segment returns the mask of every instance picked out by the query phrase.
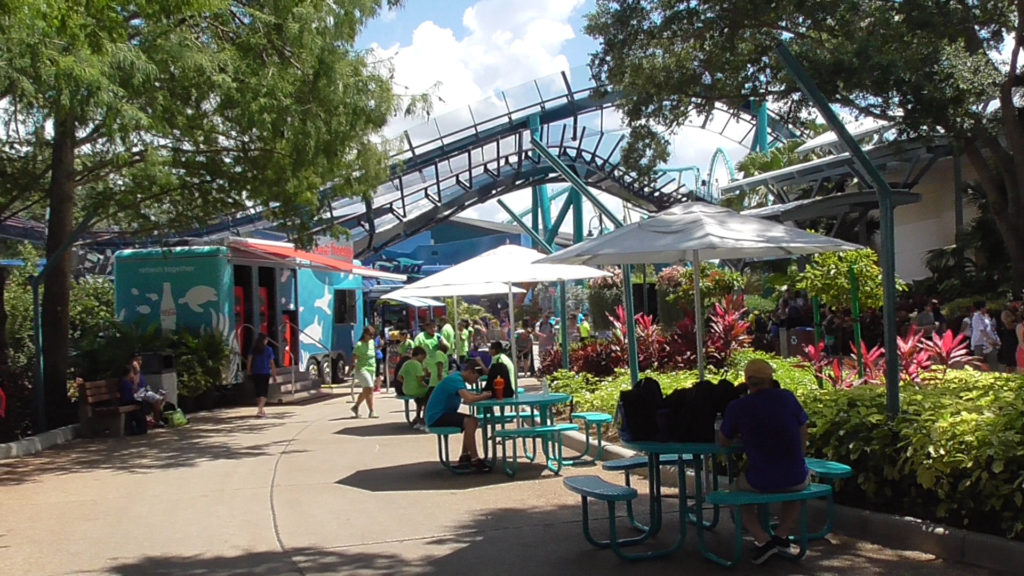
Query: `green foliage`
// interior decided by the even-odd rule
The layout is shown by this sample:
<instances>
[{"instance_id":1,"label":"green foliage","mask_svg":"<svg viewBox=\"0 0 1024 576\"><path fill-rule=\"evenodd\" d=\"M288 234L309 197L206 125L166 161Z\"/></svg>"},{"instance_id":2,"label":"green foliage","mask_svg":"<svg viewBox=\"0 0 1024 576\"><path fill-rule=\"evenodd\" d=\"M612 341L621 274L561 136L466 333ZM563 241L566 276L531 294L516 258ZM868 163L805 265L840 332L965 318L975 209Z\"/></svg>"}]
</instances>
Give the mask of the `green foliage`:
<instances>
[{"instance_id":1,"label":"green foliage","mask_svg":"<svg viewBox=\"0 0 1024 576\"><path fill-rule=\"evenodd\" d=\"M486 311L483 307L476 305L467 303L463 298L458 300L457 316L460 321L465 320L473 321L487 315ZM455 310L455 298L447 298L444 300L450 315L450 320L454 322L456 315L451 312ZM517 313L517 319L519 318Z\"/></svg>"},{"instance_id":2,"label":"green foliage","mask_svg":"<svg viewBox=\"0 0 1024 576\"><path fill-rule=\"evenodd\" d=\"M866 0L781 0L768 3L738 3L733 0L690 2L599 0L587 20L586 33L600 41L600 49L590 58L595 77L622 98L616 103L633 130L622 157L631 170L642 171L661 165L670 157L666 137L698 113L709 114L722 103L738 107L752 100L768 100L792 122L810 107L807 100L775 50L783 40L828 102L862 116L888 121L910 134L941 133L958 143L978 177L968 187L984 191L1013 267L1014 287L1024 288L1024 202L1016 169L1024 152L1024 139L1016 138L1024 125L1016 92L1003 87L1013 86L1021 70L1004 55L1020 51L1024 38L1015 33L1022 19L1021 6L1004 0L980 2L882 2Z\"/></svg>"},{"instance_id":3,"label":"green foliage","mask_svg":"<svg viewBox=\"0 0 1024 576\"><path fill-rule=\"evenodd\" d=\"M701 277L701 296L704 309L707 310L711 301L718 301L742 288L744 284L742 275L730 269L721 267L709 262L702 262L700 271ZM687 310L693 310L694 294L693 270L689 267L671 266L662 270L658 276L657 288L666 292L666 299L668 303L681 306Z\"/></svg>"},{"instance_id":4,"label":"green foliage","mask_svg":"<svg viewBox=\"0 0 1024 576\"><path fill-rule=\"evenodd\" d=\"M745 303L750 314L767 317L771 315L777 308L777 302L772 299L766 298L756 295L744 294Z\"/></svg>"},{"instance_id":5,"label":"green foliage","mask_svg":"<svg viewBox=\"0 0 1024 576\"><path fill-rule=\"evenodd\" d=\"M839 483L838 502L1019 538L1024 534L1024 455L1018 447L1024 442L1024 376L950 369L942 386L901 387L903 413L893 424L888 422L884 387L863 386L847 389L819 388L810 372L768 353L746 350L735 354L722 371L709 370L711 379L724 377L740 383L743 367L751 358L761 358L772 364L778 380L798 397L810 417L810 454L850 464L857 473L853 479ZM623 370L604 380L560 370L549 378L553 390L573 394L576 410L615 413L619 391L629 388L629 374ZM695 370L667 374L649 374L661 382L664 393L697 381Z\"/></svg>"},{"instance_id":6,"label":"green foliage","mask_svg":"<svg viewBox=\"0 0 1024 576\"><path fill-rule=\"evenodd\" d=\"M175 335L171 347L174 353L177 372L178 390L181 395L194 397L207 390L225 384L231 353L228 341L219 333L212 331L204 331L197 334L179 330Z\"/></svg>"},{"instance_id":7,"label":"green foliage","mask_svg":"<svg viewBox=\"0 0 1024 576\"><path fill-rule=\"evenodd\" d=\"M870 249L851 251L816 254L802 272L797 273L795 279L796 287L820 298L824 305L837 307L841 309L852 307L852 294L850 278L850 268L856 265L861 309L880 308L883 303L882 273L878 263L877 254ZM903 290L907 286L901 281L897 280L897 290Z\"/></svg>"}]
</instances>

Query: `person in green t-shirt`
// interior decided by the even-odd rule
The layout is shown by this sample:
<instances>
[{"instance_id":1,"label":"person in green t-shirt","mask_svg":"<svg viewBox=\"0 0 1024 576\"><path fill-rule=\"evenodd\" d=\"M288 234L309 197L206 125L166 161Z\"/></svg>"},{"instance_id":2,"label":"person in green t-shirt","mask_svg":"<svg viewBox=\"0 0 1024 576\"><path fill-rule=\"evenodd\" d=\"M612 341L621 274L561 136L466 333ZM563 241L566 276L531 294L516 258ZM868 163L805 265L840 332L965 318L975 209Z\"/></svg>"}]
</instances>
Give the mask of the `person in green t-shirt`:
<instances>
[{"instance_id":1,"label":"person in green t-shirt","mask_svg":"<svg viewBox=\"0 0 1024 576\"><path fill-rule=\"evenodd\" d=\"M398 347L399 355L400 357L407 356L411 356L412 351L415 346L407 330L403 330L400 334L401 342Z\"/></svg>"},{"instance_id":2,"label":"person in green t-shirt","mask_svg":"<svg viewBox=\"0 0 1024 576\"><path fill-rule=\"evenodd\" d=\"M510 398L516 396L517 384L517 376L515 366L510 357L504 353L504 347L501 341L494 341L489 346L489 352L491 356L491 362L488 368L488 376L486 384L483 389L484 390L493 392L494 384L499 376L505 381L504 398ZM483 367L482 360L478 358L477 361Z\"/></svg>"},{"instance_id":3,"label":"person in green t-shirt","mask_svg":"<svg viewBox=\"0 0 1024 576\"><path fill-rule=\"evenodd\" d=\"M359 415L359 407L364 401L369 409L369 418L377 418L374 408L373 398L375 382L376 360L375 330L373 326L365 326L361 336L355 347L353 355L353 376L361 391L351 409L357 419Z\"/></svg>"},{"instance_id":4,"label":"person in green t-shirt","mask_svg":"<svg viewBox=\"0 0 1024 576\"><path fill-rule=\"evenodd\" d=\"M459 322L460 328L460 338L458 344L458 358L460 366L465 364L468 356L473 334L473 330L470 324L466 319Z\"/></svg>"},{"instance_id":5,"label":"person in green t-shirt","mask_svg":"<svg viewBox=\"0 0 1024 576\"><path fill-rule=\"evenodd\" d=\"M397 378L402 385L402 390L404 395L413 397L416 405L416 415L412 422L413 427L417 429L424 429L425 425L422 418L422 411L425 405L428 394L428 389L426 383L427 374L424 368L423 363L428 353L421 347L413 347L411 358L404 363Z\"/></svg>"},{"instance_id":6,"label":"person in green t-shirt","mask_svg":"<svg viewBox=\"0 0 1024 576\"><path fill-rule=\"evenodd\" d=\"M429 376L428 388L434 388L448 373L449 358L448 355L448 345L442 340L438 345L437 349L427 354L426 365L426 369Z\"/></svg>"},{"instance_id":7,"label":"person in green t-shirt","mask_svg":"<svg viewBox=\"0 0 1024 576\"><path fill-rule=\"evenodd\" d=\"M441 326L440 333L441 337L449 347L449 352L453 352L455 343L455 329L448 320L447 317L443 317L438 321Z\"/></svg>"},{"instance_id":8,"label":"person in green t-shirt","mask_svg":"<svg viewBox=\"0 0 1024 576\"><path fill-rule=\"evenodd\" d=\"M430 352L436 350L441 338L436 331L436 326L431 320L422 324L422 331L418 334L414 340L414 345L422 347L426 350L429 356Z\"/></svg>"}]
</instances>

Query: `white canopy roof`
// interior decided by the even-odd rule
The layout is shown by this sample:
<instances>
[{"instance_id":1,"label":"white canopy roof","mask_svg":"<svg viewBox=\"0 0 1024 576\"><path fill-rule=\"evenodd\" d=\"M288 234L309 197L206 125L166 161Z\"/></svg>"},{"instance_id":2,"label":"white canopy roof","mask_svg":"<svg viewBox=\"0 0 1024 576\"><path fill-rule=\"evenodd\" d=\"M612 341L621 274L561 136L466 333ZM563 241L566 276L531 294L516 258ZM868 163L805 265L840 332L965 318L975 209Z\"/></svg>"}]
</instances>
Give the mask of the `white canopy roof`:
<instances>
[{"instance_id":1,"label":"white canopy roof","mask_svg":"<svg viewBox=\"0 0 1024 576\"><path fill-rule=\"evenodd\" d=\"M700 202L687 203L589 240L542 259L541 263L604 265L673 263L692 259L694 251L699 251L700 259L783 258L822 252L860 249L860 246L832 238L810 233L770 221L742 215L723 207Z\"/></svg>"},{"instance_id":2,"label":"white canopy roof","mask_svg":"<svg viewBox=\"0 0 1024 576\"><path fill-rule=\"evenodd\" d=\"M407 286L410 290L436 286L473 284L478 282L513 284L584 279L609 275L608 273L591 267L561 264L540 264L536 262L545 256L536 250L516 245L504 245L434 274Z\"/></svg>"},{"instance_id":3,"label":"white canopy roof","mask_svg":"<svg viewBox=\"0 0 1024 576\"><path fill-rule=\"evenodd\" d=\"M400 302L417 308L432 307L443 307L447 305L443 302L427 298L408 296L387 296L381 299L386 300Z\"/></svg>"}]
</instances>

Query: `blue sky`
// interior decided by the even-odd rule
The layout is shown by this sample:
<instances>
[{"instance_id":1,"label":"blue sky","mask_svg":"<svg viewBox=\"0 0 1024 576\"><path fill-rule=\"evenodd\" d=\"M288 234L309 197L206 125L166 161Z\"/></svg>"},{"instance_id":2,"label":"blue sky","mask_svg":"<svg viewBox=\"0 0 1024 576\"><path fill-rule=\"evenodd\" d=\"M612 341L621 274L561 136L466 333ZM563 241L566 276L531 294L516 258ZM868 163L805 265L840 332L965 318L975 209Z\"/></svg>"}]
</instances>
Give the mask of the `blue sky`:
<instances>
[{"instance_id":1,"label":"blue sky","mask_svg":"<svg viewBox=\"0 0 1024 576\"><path fill-rule=\"evenodd\" d=\"M478 0L407 0L406 6L371 22L364 30L361 36L361 45L366 46L375 43L381 46L391 46L397 43L407 45L411 43L413 31L423 22L432 21L441 27L450 29L463 36L467 31L462 22L466 9L479 3ZM586 64L590 53L596 49L596 42L583 34L584 15L593 9L596 0L584 0L579 8L575 9L568 20L578 36L563 46L563 51L572 66Z\"/></svg>"},{"instance_id":2,"label":"blue sky","mask_svg":"<svg viewBox=\"0 0 1024 576\"><path fill-rule=\"evenodd\" d=\"M391 63L396 91L411 94L431 93L434 101L433 114L438 115L487 99L497 91L509 89L530 81L588 64L590 53L598 48L597 42L583 34L584 17L595 6L595 0L407 0L405 8L381 16L367 26L360 37L359 46L374 51L377 57ZM724 146L734 162L743 156L744 150L711 132L684 128L676 136L676 152L670 162L671 166L707 166L715 147ZM499 207L489 204L471 210L469 215L492 219L505 219ZM396 135L425 119L395 119L387 131L388 135ZM515 210L529 205L529 194L515 193L505 198Z\"/></svg>"}]
</instances>

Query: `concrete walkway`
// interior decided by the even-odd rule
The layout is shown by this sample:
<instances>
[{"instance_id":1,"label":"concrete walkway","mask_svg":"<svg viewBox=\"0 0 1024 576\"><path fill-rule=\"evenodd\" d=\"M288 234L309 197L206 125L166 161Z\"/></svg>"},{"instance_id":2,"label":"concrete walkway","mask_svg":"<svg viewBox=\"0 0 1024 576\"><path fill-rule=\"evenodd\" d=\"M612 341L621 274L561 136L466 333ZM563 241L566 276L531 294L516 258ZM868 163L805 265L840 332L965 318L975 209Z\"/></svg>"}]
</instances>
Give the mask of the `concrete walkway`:
<instances>
[{"instance_id":1,"label":"concrete walkway","mask_svg":"<svg viewBox=\"0 0 1024 576\"><path fill-rule=\"evenodd\" d=\"M924 575L995 574L976 567L949 563L919 552L887 549L838 534L815 545L799 564L776 558L759 567L746 563L730 572L701 558L691 535L684 549L668 558L629 565L609 552L593 549L582 538L578 498L565 490L560 479L538 465L523 464L515 481L500 473L454 477L436 463L434 436L411 431L404 422L401 403L386 393L377 397L379 420L352 419L346 395L332 396L320 402L269 408L269 419L252 419L253 408L230 409L194 416L192 426L132 438L76 440L31 457L0 461L0 574L128 574L268 575L297 574L484 574L491 575L578 574L597 576L635 570L643 574L845 574L919 574ZM592 466L568 470L566 474L604 474ZM714 536L711 544L726 545L726 536Z\"/></svg>"}]
</instances>

